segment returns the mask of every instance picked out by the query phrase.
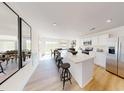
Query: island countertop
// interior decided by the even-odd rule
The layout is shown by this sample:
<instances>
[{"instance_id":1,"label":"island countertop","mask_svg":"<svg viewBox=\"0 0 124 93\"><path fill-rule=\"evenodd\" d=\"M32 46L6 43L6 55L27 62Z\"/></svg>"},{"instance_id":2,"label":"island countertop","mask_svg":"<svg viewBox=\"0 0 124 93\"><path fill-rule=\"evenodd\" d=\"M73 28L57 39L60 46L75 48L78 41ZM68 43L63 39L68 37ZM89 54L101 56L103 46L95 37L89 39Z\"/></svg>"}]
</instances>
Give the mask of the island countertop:
<instances>
[{"instance_id":1,"label":"island countertop","mask_svg":"<svg viewBox=\"0 0 124 93\"><path fill-rule=\"evenodd\" d=\"M96 56L90 55L89 55L81 53L80 52L75 55L72 54L68 52L67 53L65 57L66 59L70 59L70 61L76 64L78 63L85 62L90 59L92 59Z\"/></svg>"}]
</instances>

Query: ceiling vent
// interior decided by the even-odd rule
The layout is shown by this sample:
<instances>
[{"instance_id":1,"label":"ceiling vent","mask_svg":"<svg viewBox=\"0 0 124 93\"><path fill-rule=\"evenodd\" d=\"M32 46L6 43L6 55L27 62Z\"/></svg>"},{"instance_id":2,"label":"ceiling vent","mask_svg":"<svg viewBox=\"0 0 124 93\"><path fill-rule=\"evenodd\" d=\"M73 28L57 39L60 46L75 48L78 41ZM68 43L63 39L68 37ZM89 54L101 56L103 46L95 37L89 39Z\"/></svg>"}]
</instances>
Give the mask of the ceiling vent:
<instances>
[{"instance_id":1,"label":"ceiling vent","mask_svg":"<svg viewBox=\"0 0 124 93\"><path fill-rule=\"evenodd\" d=\"M94 27L89 30L89 31L93 31L97 28Z\"/></svg>"}]
</instances>

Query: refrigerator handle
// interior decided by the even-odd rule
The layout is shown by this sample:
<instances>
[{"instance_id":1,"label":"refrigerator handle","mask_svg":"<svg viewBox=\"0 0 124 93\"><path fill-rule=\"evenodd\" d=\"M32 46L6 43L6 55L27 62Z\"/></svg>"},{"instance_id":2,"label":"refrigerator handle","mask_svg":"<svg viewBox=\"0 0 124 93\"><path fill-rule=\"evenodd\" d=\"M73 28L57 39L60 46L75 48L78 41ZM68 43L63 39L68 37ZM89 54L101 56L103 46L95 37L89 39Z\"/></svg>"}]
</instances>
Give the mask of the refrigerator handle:
<instances>
[{"instance_id":1,"label":"refrigerator handle","mask_svg":"<svg viewBox=\"0 0 124 93\"><path fill-rule=\"evenodd\" d=\"M119 53L119 57L118 60L121 56L121 42L119 42L119 51L118 55Z\"/></svg>"}]
</instances>

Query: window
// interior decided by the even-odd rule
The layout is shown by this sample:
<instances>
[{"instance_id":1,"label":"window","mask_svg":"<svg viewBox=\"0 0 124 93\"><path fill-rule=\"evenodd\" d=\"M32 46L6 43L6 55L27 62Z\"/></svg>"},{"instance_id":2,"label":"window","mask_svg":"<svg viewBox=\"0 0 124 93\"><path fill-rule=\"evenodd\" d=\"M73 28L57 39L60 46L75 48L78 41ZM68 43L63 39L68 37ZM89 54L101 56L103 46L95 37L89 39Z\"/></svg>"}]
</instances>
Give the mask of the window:
<instances>
[{"instance_id":1,"label":"window","mask_svg":"<svg viewBox=\"0 0 124 93\"><path fill-rule=\"evenodd\" d=\"M0 40L0 46L1 44L0 48L0 52L4 52L8 50L15 50L16 48L16 41L10 41L4 40L6 41Z\"/></svg>"},{"instance_id":2,"label":"window","mask_svg":"<svg viewBox=\"0 0 124 93\"><path fill-rule=\"evenodd\" d=\"M26 40L26 49L30 50L31 48L31 40Z\"/></svg>"},{"instance_id":3,"label":"window","mask_svg":"<svg viewBox=\"0 0 124 93\"><path fill-rule=\"evenodd\" d=\"M45 47L46 45L45 50L45 54L50 54L51 50L53 50L59 47L59 43L54 41L46 41Z\"/></svg>"}]
</instances>

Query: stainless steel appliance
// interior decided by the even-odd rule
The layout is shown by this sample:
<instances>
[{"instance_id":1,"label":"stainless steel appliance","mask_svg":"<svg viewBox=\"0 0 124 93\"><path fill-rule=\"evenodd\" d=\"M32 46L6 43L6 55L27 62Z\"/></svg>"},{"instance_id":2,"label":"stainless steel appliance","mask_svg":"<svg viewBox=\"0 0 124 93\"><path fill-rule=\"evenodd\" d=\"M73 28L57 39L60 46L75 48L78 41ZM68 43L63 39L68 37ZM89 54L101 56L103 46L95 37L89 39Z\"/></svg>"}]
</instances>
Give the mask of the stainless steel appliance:
<instances>
[{"instance_id":1,"label":"stainless steel appliance","mask_svg":"<svg viewBox=\"0 0 124 93\"><path fill-rule=\"evenodd\" d=\"M112 38L108 40L108 50L106 64L106 70L113 73L114 74L115 74L124 78L124 37L119 37L117 38Z\"/></svg>"}]
</instances>

